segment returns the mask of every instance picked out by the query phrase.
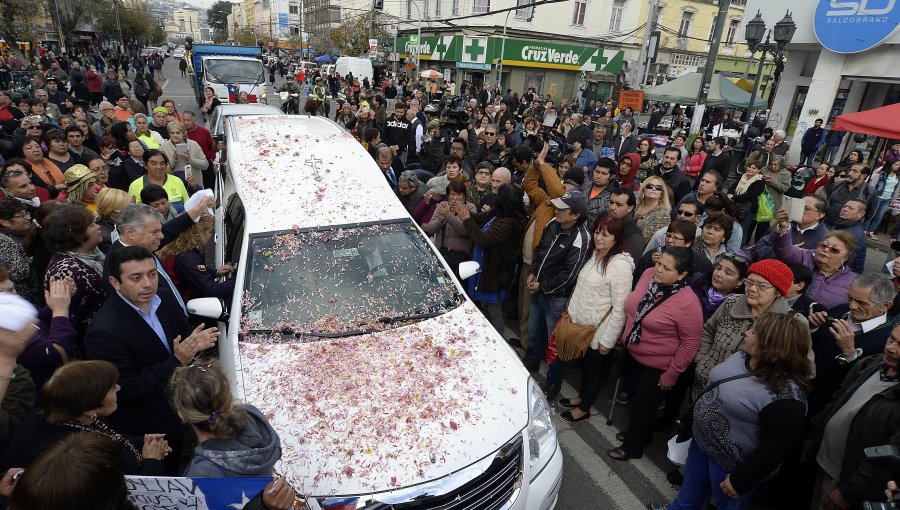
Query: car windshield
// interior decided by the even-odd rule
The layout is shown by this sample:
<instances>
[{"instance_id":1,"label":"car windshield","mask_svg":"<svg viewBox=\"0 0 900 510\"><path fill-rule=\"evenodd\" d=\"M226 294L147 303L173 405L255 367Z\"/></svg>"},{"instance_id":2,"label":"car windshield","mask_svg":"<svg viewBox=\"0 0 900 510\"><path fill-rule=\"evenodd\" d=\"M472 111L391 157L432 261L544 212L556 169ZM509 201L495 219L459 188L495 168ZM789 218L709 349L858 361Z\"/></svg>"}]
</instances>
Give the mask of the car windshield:
<instances>
[{"instance_id":1,"label":"car windshield","mask_svg":"<svg viewBox=\"0 0 900 510\"><path fill-rule=\"evenodd\" d=\"M263 65L260 61L252 60L208 60L205 62L207 78L212 82L227 84L234 83L253 84L264 83Z\"/></svg>"},{"instance_id":2,"label":"car windshield","mask_svg":"<svg viewBox=\"0 0 900 510\"><path fill-rule=\"evenodd\" d=\"M347 336L385 329L396 323L423 319L441 314L462 304L463 298L425 240L408 219L396 222L311 230L282 231L251 236L248 263L249 273L243 301L242 333L276 333L299 337L324 337Z\"/></svg>"}]
</instances>

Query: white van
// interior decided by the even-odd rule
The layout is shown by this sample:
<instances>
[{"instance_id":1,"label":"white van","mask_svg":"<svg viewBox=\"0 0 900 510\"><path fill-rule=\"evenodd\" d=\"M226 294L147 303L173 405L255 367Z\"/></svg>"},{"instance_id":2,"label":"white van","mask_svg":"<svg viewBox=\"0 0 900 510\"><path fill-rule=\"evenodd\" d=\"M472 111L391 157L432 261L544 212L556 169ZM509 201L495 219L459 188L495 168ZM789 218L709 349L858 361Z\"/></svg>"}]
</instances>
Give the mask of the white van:
<instances>
[{"instance_id":1,"label":"white van","mask_svg":"<svg viewBox=\"0 0 900 510\"><path fill-rule=\"evenodd\" d=\"M345 77L352 72L353 76L362 82L364 78L368 78L370 83L374 86L372 82L374 74L373 67L371 62L368 58L346 57L339 57L335 65L335 70L341 77Z\"/></svg>"},{"instance_id":2,"label":"white van","mask_svg":"<svg viewBox=\"0 0 900 510\"><path fill-rule=\"evenodd\" d=\"M230 167L217 175L216 263L237 262L236 291L227 317L220 320L219 354L241 400L262 409L280 436L284 455L276 468L315 509L329 497L357 498L352 508L457 508L543 510L555 507L562 476L562 456L548 402L517 357L470 300L432 244L402 206L370 156L351 135L327 118L302 116L229 117L224 125ZM216 298L191 299L187 308L196 315L219 318L224 308ZM464 274L473 274L472 262L460 267Z\"/></svg>"}]
</instances>

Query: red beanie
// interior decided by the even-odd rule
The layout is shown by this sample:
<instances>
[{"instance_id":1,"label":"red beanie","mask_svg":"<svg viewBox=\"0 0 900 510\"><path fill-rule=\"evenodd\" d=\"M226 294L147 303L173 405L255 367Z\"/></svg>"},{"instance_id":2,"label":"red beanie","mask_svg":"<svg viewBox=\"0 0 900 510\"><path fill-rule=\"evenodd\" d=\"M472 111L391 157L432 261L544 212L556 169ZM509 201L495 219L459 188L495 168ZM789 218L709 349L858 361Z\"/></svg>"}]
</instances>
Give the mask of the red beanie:
<instances>
[{"instance_id":1,"label":"red beanie","mask_svg":"<svg viewBox=\"0 0 900 510\"><path fill-rule=\"evenodd\" d=\"M782 296L786 295L794 281L794 277L793 273L789 267L781 261L774 259L765 259L754 263L748 268L748 274L754 273L760 275L775 287L779 291Z\"/></svg>"}]
</instances>

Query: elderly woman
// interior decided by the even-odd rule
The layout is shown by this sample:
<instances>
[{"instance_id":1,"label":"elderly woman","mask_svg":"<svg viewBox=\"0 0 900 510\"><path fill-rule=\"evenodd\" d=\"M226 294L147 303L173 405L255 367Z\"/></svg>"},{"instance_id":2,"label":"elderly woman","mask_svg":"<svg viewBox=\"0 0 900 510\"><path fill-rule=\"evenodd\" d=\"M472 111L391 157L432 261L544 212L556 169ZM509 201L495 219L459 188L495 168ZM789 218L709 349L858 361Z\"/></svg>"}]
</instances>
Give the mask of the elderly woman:
<instances>
[{"instance_id":1,"label":"elderly woman","mask_svg":"<svg viewBox=\"0 0 900 510\"><path fill-rule=\"evenodd\" d=\"M74 361L60 367L42 388L43 401L40 412L29 416L17 430L11 442L4 461L6 466L27 466L46 449L70 435L82 431L109 439L119 447L126 473L134 475L159 476L164 474L162 459L170 452L167 442L162 434L148 434L141 438L129 438L111 429L105 420L117 410L118 371L113 364L106 361Z\"/></svg>"},{"instance_id":2,"label":"elderly woman","mask_svg":"<svg viewBox=\"0 0 900 510\"><path fill-rule=\"evenodd\" d=\"M0 199L0 267L5 267L18 294L25 299L34 302L34 291L31 279L33 274L32 267L32 258L29 254L34 230L30 215L23 203L14 198L9 197Z\"/></svg>"},{"instance_id":3,"label":"elderly woman","mask_svg":"<svg viewBox=\"0 0 900 510\"><path fill-rule=\"evenodd\" d=\"M518 186L506 184L497 189L496 198L490 213L472 216L469 208L451 204L451 210L462 220L466 235L474 245L472 259L481 264L482 270L467 281L469 293L479 305L497 332L502 333L504 326L502 304L507 296L507 292L514 281L521 252L522 239L527 221L522 192Z\"/></svg>"},{"instance_id":4,"label":"elderly woman","mask_svg":"<svg viewBox=\"0 0 900 510\"><path fill-rule=\"evenodd\" d=\"M728 297L743 290L742 286L748 272L749 259L741 255L730 253L724 253L715 260L712 270L696 275L691 286L701 303L703 310L703 318L704 324Z\"/></svg>"},{"instance_id":5,"label":"elderly woman","mask_svg":"<svg viewBox=\"0 0 900 510\"><path fill-rule=\"evenodd\" d=\"M142 142L147 149L159 149L165 140L163 138L157 131L154 131L149 128L150 122L145 114L141 113L137 113L133 116L135 127L134 135Z\"/></svg>"},{"instance_id":6,"label":"elderly woman","mask_svg":"<svg viewBox=\"0 0 900 510\"><path fill-rule=\"evenodd\" d=\"M446 190L449 183L447 176L444 175L430 178L427 183L427 188L420 203L414 209L412 215L416 222L424 228L430 221L436 209L438 203L445 200L446 196Z\"/></svg>"},{"instance_id":7,"label":"elderly woman","mask_svg":"<svg viewBox=\"0 0 900 510\"><path fill-rule=\"evenodd\" d=\"M66 202L83 206L91 212L95 212L96 208L96 194L99 189L99 178L97 174L84 165L78 164L68 169L64 174L66 179L67 191ZM98 157L97 160L102 161Z\"/></svg>"},{"instance_id":8,"label":"elderly woman","mask_svg":"<svg viewBox=\"0 0 900 510\"><path fill-rule=\"evenodd\" d=\"M462 219L452 211L451 205L465 207L473 215L476 211L476 205L466 201L466 186L461 182L450 182L446 189L447 201L439 202L431 219L424 227L424 231L430 235L433 243L437 248L456 276L461 280L458 271L459 264L470 259L472 248L472 242L466 235Z\"/></svg>"},{"instance_id":9,"label":"elderly woman","mask_svg":"<svg viewBox=\"0 0 900 510\"><path fill-rule=\"evenodd\" d=\"M593 233L593 253L581 270L563 319L580 328L593 328L589 346L583 357L581 384L578 397L558 400L559 406L570 409L560 414L561 419L571 422L585 421L590 417L590 410L602 387L611 366L611 351L617 342L626 321L625 302L628 296L635 265L629 254L624 251L624 227L621 220L611 215L605 215L598 220ZM562 346L565 339L558 327L554 333L558 348Z\"/></svg>"},{"instance_id":10,"label":"elderly woman","mask_svg":"<svg viewBox=\"0 0 900 510\"><path fill-rule=\"evenodd\" d=\"M281 456L280 438L263 413L253 406L239 403L232 394L228 378L217 359L175 369L170 385L170 392L173 407L183 422L191 427L196 434L198 442L184 476L221 478L234 477L271 477L274 472L274 466Z\"/></svg>"},{"instance_id":11,"label":"elderly woman","mask_svg":"<svg viewBox=\"0 0 900 510\"><path fill-rule=\"evenodd\" d=\"M97 193L96 212L97 218L95 222L100 228L102 240L98 247L104 254L108 253L111 246L114 241L113 236L115 229L115 222L119 214L124 207L134 200L127 192L114 188L103 188Z\"/></svg>"},{"instance_id":12,"label":"elderly woman","mask_svg":"<svg viewBox=\"0 0 900 510\"><path fill-rule=\"evenodd\" d=\"M51 259L44 278L44 286L47 287L51 279L71 278L75 282L76 291L72 298L70 308L70 317L79 335L83 337L91 321L106 299L107 293L102 277L103 271L104 254L98 248L102 240L100 229L94 222L94 215L82 206L69 205L53 213L45 222L43 235L48 247L54 254Z\"/></svg>"},{"instance_id":13,"label":"elderly woman","mask_svg":"<svg viewBox=\"0 0 900 510\"><path fill-rule=\"evenodd\" d=\"M696 354L700 341L702 322L702 311L700 303L688 284L687 277L693 270L693 253L687 248L669 247L664 249L654 268L646 270L625 303L626 321L622 336L627 352L623 367L634 376L636 391L632 413L627 430L616 437L624 443L619 447L608 451L608 455L616 461L642 457L644 447L651 439L654 419L664 392L670 391Z\"/></svg>"},{"instance_id":14,"label":"elderly woman","mask_svg":"<svg viewBox=\"0 0 900 510\"><path fill-rule=\"evenodd\" d=\"M654 510L683 510L703 508L711 493L716 508L742 509L746 507L756 487L777 470L802 432L807 405L805 395L810 387L810 363L807 357L811 342L806 323L790 315L766 312L744 333L739 349L711 371L708 384L693 410L693 437L685 467L685 478L676 500L668 505L653 502L649 507Z\"/></svg>"},{"instance_id":15,"label":"elderly woman","mask_svg":"<svg viewBox=\"0 0 900 510\"><path fill-rule=\"evenodd\" d=\"M733 253L731 249L726 245L727 240L731 238L734 222L733 218L724 213L714 213L707 214L707 216L701 229L701 236L695 240L694 246L694 250L707 258L710 263L714 263L719 256L726 253Z\"/></svg>"},{"instance_id":16,"label":"elderly woman","mask_svg":"<svg viewBox=\"0 0 900 510\"><path fill-rule=\"evenodd\" d=\"M788 213L780 209L776 215L777 225L772 234L774 258L789 263L800 263L813 270L813 281L806 293L810 299L823 305L828 309L848 302L848 293L850 285L857 274L846 265L854 255L857 244L856 238L848 231L838 230L827 232L815 248L800 248L793 246Z\"/></svg>"},{"instance_id":17,"label":"elderly woman","mask_svg":"<svg viewBox=\"0 0 900 510\"><path fill-rule=\"evenodd\" d=\"M189 189L194 190L202 188L202 177L201 172L207 169L209 164L202 149L196 141L188 139L185 127L179 122L174 121L168 123L167 128L169 135L169 139L161 144L160 148L167 157L170 163L170 170L173 175L182 179L186 182Z\"/></svg>"},{"instance_id":18,"label":"elderly woman","mask_svg":"<svg viewBox=\"0 0 900 510\"><path fill-rule=\"evenodd\" d=\"M704 325L700 347L695 358L697 363L695 380L692 392L694 399L703 391L709 379L710 370L740 349L743 335L760 315L767 312L782 314L795 315L802 321L808 332L808 326L805 318L792 310L785 297L793 283L793 273L781 260L766 259L750 265L748 275L743 281L745 294L736 294L727 298Z\"/></svg>"},{"instance_id":19,"label":"elderly woman","mask_svg":"<svg viewBox=\"0 0 900 510\"><path fill-rule=\"evenodd\" d=\"M492 187L491 181L493 166L488 162L482 162L476 167L472 184L468 187L467 194L467 201L476 205L476 207L480 204L485 196L492 192Z\"/></svg>"},{"instance_id":20,"label":"elderly woman","mask_svg":"<svg viewBox=\"0 0 900 510\"><path fill-rule=\"evenodd\" d=\"M191 298L214 297L230 301L234 290L235 278L228 278L223 281L217 279L234 274L235 266L231 264L225 264L218 269L207 267L205 247L213 235L214 227L214 218L207 214L199 216L197 222L184 231L172 242L163 247L158 253L164 267L186 303Z\"/></svg>"},{"instance_id":21,"label":"elderly woman","mask_svg":"<svg viewBox=\"0 0 900 510\"><path fill-rule=\"evenodd\" d=\"M646 242L659 230L666 227L670 222L671 205L666 184L660 176L651 176L642 182L637 197L637 206L634 211L635 223L640 230Z\"/></svg>"},{"instance_id":22,"label":"elderly woman","mask_svg":"<svg viewBox=\"0 0 900 510\"><path fill-rule=\"evenodd\" d=\"M37 139L29 138L24 138L20 143L20 153L25 160L31 165L31 180L36 186L40 186L46 188L53 199L66 188L63 172L51 161L45 157L40 143Z\"/></svg>"}]
</instances>

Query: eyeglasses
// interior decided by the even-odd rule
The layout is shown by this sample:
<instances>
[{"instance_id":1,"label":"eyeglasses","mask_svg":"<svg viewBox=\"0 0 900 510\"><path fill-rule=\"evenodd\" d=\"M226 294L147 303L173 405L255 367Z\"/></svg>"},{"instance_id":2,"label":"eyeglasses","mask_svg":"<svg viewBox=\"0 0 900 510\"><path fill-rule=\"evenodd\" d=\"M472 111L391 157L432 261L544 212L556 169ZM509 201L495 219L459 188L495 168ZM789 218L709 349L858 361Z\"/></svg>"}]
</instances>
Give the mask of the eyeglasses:
<instances>
[{"instance_id":1,"label":"eyeglasses","mask_svg":"<svg viewBox=\"0 0 900 510\"><path fill-rule=\"evenodd\" d=\"M677 215L682 216L688 217L692 217L696 215L696 213L694 212L682 210L677 210Z\"/></svg>"},{"instance_id":2,"label":"eyeglasses","mask_svg":"<svg viewBox=\"0 0 900 510\"><path fill-rule=\"evenodd\" d=\"M831 254L836 255L844 253L844 251L838 247L833 245L829 245L823 241L817 245L817 250L825 250Z\"/></svg>"},{"instance_id":3,"label":"eyeglasses","mask_svg":"<svg viewBox=\"0 0 900 510\"><path fill-rule=\"evenodd\" d=\"M665 188L664 187L663 185L655 184L647 184L645 187L646 190L652 190L661 191Z\"/></svg>"},{"instance_id":4,"label":"eyeglasses","mask_svg":"<svg viewBox=\"0 0 900 510\"><path fill-rule=\"evenodd\" d=\"M680 242L684 242L686 238L678 236L674 234L669 233L665 234L665 239L668 240Z\"/></svg>"},{"instance_id":5,"label":"eyeglasses","mask_svg":"<svg viewBox=\"0 0 900 510\"><path fill-rule=\"evenodd\" d=\"M759 290L764 292L773 288L775 286L766 282L761 282L753 280L749 278L744 278L743 282L745 289L747 289L755 287Z\"/></svg>"},{"instance_id":6,"label":"eyeglasses","mask_svg":"<svg viewBox=\"0 0 900 510\"><path fill-rule=\"evenodd\" d=\"M481 170L476 172L476 175L491 175L491 173L487 171L486 171Z\"/></svg>"},{"instance_id":7,"label":"eyeglasses","mask_svg":"<svg viewBox=\"0 0 900 510\"><path fill-rule=\"evenodd\" d=\"M486 130L484 134L487 136L496 136L497 133L495 132L486 132Z\"/></svg>"}]
</instances>

